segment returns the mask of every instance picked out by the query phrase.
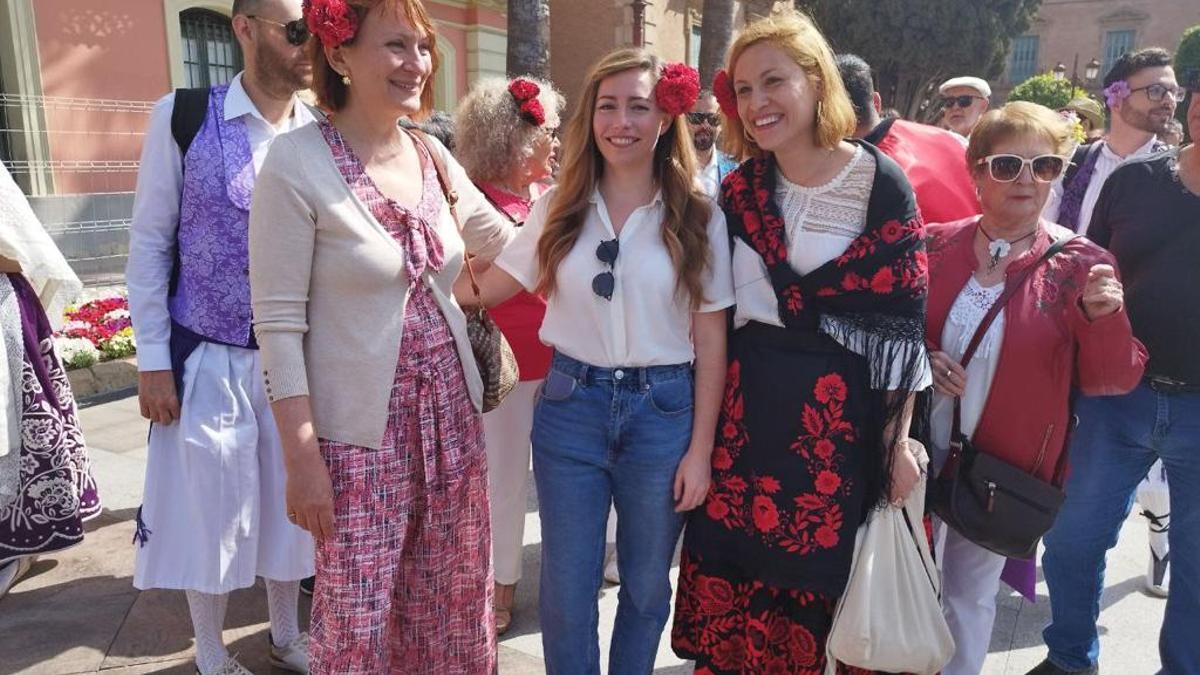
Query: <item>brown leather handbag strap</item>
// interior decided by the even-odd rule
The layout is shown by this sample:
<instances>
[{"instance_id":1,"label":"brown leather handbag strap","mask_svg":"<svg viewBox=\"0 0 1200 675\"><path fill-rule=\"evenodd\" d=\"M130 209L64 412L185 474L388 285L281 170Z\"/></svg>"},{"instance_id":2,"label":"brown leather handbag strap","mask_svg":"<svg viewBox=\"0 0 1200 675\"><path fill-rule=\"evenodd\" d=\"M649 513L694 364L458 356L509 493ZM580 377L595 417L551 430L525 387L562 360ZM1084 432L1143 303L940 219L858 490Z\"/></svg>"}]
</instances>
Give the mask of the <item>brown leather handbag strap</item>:
<instances>
[{"instance_id":1,"label":"brown leather handbag strap","mask_svg":"<svg viewBox=\"0 0 1200 675\"><path fill-rule=\"evenodd\" d=\"M1037 261L1023 270L1017 278L1012 280L982 318L966 349L960 362L964 369L968 366L988 329L1000 312L1037 268L1060 252L1079 235L1070 235L1054 241ZM953 422L950 439L952 454L956 455L961 449L961 398L955 397L954 403Z\"/></svg>"},{"instance_id":2,"label":"brown leather handbag strap","mask_svg":"<svg viewBox=\"0 0 1200 675\"><path fill-rule=\"evenodd\" d=\"M449 208L451 216L460 235L464 232L457 211L458 195L450 182L445 164L440 155L426 133L418 129L406 129L407 132L423 145L434 166L438 181ZM465 264L476 301L480 301L481 295L476 276L472 267L469 254L464 253Z\"/></svg>"}]
</instances>

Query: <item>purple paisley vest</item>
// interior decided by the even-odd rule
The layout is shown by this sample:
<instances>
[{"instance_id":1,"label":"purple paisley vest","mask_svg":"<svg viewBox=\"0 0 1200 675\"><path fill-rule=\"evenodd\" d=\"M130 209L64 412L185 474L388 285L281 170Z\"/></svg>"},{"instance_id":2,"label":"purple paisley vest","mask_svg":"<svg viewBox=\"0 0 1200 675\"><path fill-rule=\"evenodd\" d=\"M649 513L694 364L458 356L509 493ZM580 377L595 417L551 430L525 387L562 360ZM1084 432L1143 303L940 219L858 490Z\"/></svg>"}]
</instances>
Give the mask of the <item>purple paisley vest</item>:
<instances>
[{"instance_id":1,"label":"purple paisley vest","mask_svg":"<svg viewBox=\"0 0 1200 675\"><path fill-rule=\"evenodd\" d=\"M255 347L251 327L250 287L248 273L248 217L255 177L253 159L243 119L224 120L224 106L228 85L212 88L204 122L183 160L183 182L177 243L177 263L168 307L173 321L202 340L244 347Z\"/></svg>"}]
</instances>

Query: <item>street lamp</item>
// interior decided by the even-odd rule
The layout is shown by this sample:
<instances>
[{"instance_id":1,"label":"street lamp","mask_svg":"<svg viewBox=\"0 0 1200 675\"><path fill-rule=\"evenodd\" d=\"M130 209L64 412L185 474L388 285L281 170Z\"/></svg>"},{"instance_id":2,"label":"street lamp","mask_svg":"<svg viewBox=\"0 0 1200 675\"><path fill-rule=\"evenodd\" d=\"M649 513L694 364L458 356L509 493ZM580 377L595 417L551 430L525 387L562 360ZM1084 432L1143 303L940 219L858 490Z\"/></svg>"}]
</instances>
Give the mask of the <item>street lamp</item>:
<instances>
[{"instance_id":1,"label":"street lamp","mask_svg":"<svg viewBox=\"0 0 1200 675\"><path fill-rule=\"evenodd\" d=\"M647 5L647 0L632 0L630 5L633 12L633 42L635 47L644 47L644 29L645 9Z\"/></svg>"},{"instance_id":2,"label":"street lamp","mask_svg":"<svg viewBox=\"0 0 1200 675\"><path fill-rule=\"evenodd\" d=\"M1060 80L1064 80L1066 77L1066 68L1065 63L1059 62L1051 71L1054 78Z\"/></svg>"},{"instance_id":3,"label":"street lamp","mask_svg":"<svg viewBox=\"0 0 1200 675\"><path fill-rule=\"evenodd\" d=\"M1099 61L1095 58L1093 58L1085 65L1085 79L1089 84L1093 84L1099 76L1101 65Z\"/></svg>"}]
</instances>

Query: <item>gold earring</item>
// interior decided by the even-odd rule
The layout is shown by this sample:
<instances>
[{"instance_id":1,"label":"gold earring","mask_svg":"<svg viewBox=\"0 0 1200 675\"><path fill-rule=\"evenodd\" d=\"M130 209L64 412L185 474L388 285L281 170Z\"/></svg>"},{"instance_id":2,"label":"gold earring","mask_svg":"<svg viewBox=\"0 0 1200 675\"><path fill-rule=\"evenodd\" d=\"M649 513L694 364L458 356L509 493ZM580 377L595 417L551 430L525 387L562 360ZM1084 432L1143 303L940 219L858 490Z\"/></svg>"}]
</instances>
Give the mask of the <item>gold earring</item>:
<instances>
[{"instance_id":1,"label":"gold earring","mask_svg":"<svg viewBox=\"0 0 1200 675\"><path fill-rule=\"evenodd\" d=\"M351 84L351 78L347 75L343 75L341 79L341 81L345 86L349 87Z\"/></svg>"}]
</instances>

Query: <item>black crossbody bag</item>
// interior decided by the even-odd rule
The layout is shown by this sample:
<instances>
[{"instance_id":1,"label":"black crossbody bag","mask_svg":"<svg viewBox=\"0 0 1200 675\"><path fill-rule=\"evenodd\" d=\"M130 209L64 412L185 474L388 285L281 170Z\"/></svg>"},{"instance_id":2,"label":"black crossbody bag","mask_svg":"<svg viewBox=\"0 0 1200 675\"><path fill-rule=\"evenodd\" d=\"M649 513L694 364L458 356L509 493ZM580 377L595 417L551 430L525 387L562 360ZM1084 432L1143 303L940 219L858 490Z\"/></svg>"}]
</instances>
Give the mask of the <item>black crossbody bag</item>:
<instances>
[{"instance_id":1,"label":"black crossbody bag","mask_svg":"<svg viewBox=\"0 0 1200 675\"><path fill-rule=\"evenodd\" d=\"M1060 486L1067 461L1066 447L1060 455L1051 481L1047 482L976 447L961 431L961 399L955 398L950 440L950 454L941 472L931 485L930 509L949 526L972 542L998 554L1014 558L1027 559L1035 556L1039 540L1052 526L1065 495ZM1068 236L1054 242L1037 262L1026 269L1018 281L1009 285L981 320L961 360L961 365L966 369L988 328L1000 311L1037 268L1061 251L1076 236Z\"/></svg>"}]
</instances>

